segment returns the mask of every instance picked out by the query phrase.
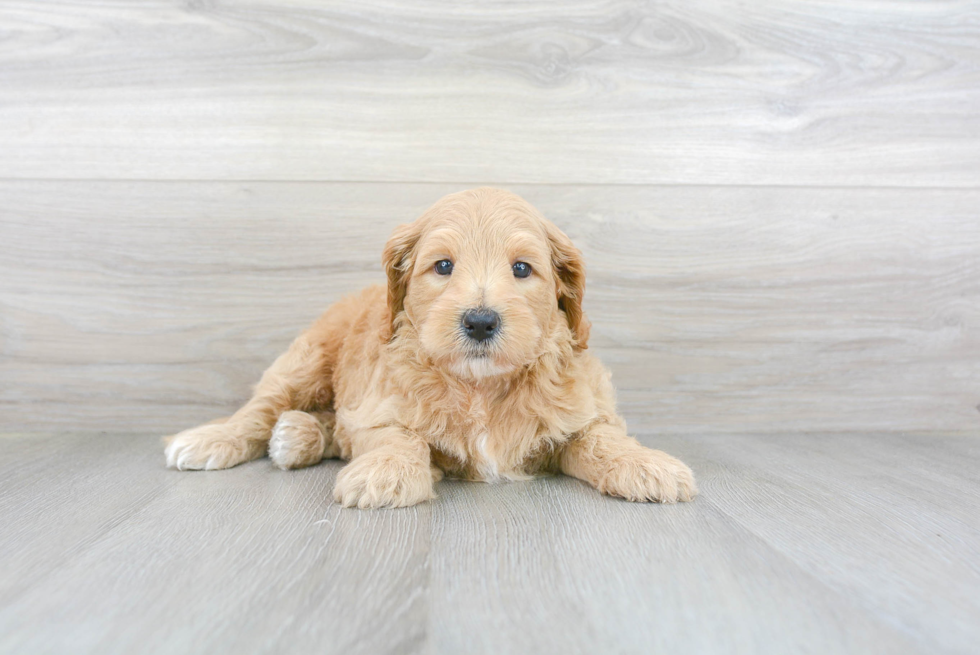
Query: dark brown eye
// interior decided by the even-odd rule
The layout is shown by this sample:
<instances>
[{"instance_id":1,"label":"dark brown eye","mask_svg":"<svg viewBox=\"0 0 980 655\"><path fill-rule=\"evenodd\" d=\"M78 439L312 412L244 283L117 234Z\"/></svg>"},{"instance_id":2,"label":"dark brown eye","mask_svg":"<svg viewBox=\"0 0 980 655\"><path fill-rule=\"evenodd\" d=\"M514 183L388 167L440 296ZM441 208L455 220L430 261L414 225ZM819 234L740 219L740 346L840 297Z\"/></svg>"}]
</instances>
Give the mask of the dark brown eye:
<instances>
[{"instance_id":1,"label":"dark brown eye","mask_svg":"<svg viewBox=\"0 0 980 655\"><path fill-rule=\"evenodd\" d=\"M516 262L512 267L513 272L516 278L527 278L531 274L532 270L529 264L522 262Z\"/></svg>"},{"instance_id":2,"label":"dark brown eye","mask_svg":"<svg viewBox=\"0 0 980 655\"><path fill-rule=\"evenodd\" d=\"M435 270L437 274L442 275L450 275L453 269L453 265L452 261L448 260L439 260L435 265Z\"/></svg>"}]
</instances>

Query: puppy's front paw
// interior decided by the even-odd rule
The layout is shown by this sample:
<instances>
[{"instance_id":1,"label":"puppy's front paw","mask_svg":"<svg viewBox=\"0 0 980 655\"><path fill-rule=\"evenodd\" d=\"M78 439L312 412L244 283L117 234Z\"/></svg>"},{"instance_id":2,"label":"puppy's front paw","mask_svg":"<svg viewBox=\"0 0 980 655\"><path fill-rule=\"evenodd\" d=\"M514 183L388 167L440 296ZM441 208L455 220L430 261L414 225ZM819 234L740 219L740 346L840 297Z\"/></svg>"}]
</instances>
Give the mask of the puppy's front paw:
<instances>
[{"instance_id":1,"label":"puppy's front paw","mask_svg":"<svg viewBox=\"0 0 980 655\"><path fill-rule=\"evenodd\" d=\"M165 450L167 466L181 470L212 470L228 468L249 460L256 456L247 442L234 432L232 427L224 423L204 425L181 432L170 438Z\"/></svg>"},{"instance_id":2,"label":"puppy's front paw","mask_svg":"<svg viewBox=\"0 0 980 655\"><path fill-rule=\"evenodd\" d=\"M428 462L418 461L416 456L392 449L380 448L355 457L339 474L334 489L334 500L345 507L371 508L406 507L434 498L433 483L433 473Z\"/></svg>"},{"instance_id":3,"label":"puppy's front paw","mask_svg":"<svg viewBox=\"0 0 980 655\"><path fill-rule=\"evenodd\" d=\"M641 451L621 456L610 462L609 468L600 479L597 487L601 492L636 502L654 502L669 503L690 501L698 492L692 471L681 461L663 452L645 448Z\"/></svg>"},{"instance_id":4,"label":"puppy's front paw","mask_svg":"<svg viewBox=\"0 0 980 655\"><path fill-rule=\"evenodd\" d=\"M311 414L301 411L288 411L281 414L273 431L269 446L269 455L275 465L282 469L294 469L315 465L326 457L336 457L338 453L334 443L319 421Z\"/></svg>"}]
</instances>

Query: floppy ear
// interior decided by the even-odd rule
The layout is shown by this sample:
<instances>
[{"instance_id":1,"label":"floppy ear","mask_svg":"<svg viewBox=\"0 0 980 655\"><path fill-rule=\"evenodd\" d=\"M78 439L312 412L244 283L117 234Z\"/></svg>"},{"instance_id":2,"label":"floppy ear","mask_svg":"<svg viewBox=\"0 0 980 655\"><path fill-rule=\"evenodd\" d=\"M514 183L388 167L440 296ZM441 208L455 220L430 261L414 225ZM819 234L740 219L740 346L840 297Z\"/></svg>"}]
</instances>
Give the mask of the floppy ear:
<instances>
[{"instance_id":1,"label":"floppy ear","mask_svg":"<svg viewBox=\"0 0 980 655\"><path fill-rule=\"evenodd\" d=\"M579 350L586 349L591 325L583 311L582 305L585 289L585 266L581 252L563 232L553 225L547 224L547 232L552 254L552 264L555 270L557 281L557 300L559 308L564 312L575 340L575 348Z\"/></svg>"},{"instance_id":2,"label":"floppy ear","mask_svg":"<svg viewBox=\"0 0 980 655\"><path fill-rule=\"evenodd\" d=\"M407 286L414 260L414 251L420 236L420 228L414 223L400 225L394 230L383 251L382 263L388 280L387 301L389 316L381 331L381 336L384 341L388 341L394 336L395 320L400 312L404 309L404 300L407 290Z\"/></svg>"}]
</instances>

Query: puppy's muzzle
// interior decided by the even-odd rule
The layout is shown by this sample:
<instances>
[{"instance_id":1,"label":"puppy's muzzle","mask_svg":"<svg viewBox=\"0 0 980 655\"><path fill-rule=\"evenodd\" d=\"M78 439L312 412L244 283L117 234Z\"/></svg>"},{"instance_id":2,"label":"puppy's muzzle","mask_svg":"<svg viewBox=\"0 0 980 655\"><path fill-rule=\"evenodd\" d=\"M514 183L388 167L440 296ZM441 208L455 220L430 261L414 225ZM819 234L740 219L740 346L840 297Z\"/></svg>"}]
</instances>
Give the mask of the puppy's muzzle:
<instances>
[{"instance_id":1,"label":"puppy's muzzle","mask_svg":"<svg viewBox=\"0 0 980 655\"><path fill-rule=\"evenodd\" d=\"M500 315L496 312L483 307L466 311L462 318L462 327L468 338L479 343L485 341L494 337L499 330L500 322Z\"/></svg>"}]
</instances>

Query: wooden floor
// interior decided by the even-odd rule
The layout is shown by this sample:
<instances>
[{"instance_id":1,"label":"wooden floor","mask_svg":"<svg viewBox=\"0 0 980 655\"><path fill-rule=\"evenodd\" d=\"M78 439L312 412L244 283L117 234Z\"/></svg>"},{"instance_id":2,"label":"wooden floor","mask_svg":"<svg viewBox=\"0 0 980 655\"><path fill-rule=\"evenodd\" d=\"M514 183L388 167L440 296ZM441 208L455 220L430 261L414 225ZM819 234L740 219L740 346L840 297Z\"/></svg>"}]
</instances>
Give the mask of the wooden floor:
<instances>
[{"instance_id":1,"label":"wooden floor","mask_svg":"<svg viewBox=\"0 0 980 655\"><path fill-rule=\"evenodd\" d=\"M383 511L342 510L328 499L340 462L329 461L311 469L282 473L264 459L222 472L191 473L166 470L156 436L115 435L4 435L0 446L0 653L658 653L976 653L980 628L980 438L960 436L835 433L643 438L689 462L700 478L702 494L693 503L673 506L640 505L603 497L574 479L562 477L495 485L449 481L438 484L439 499L414 508Z\"/></svg>"}]
</instances>

